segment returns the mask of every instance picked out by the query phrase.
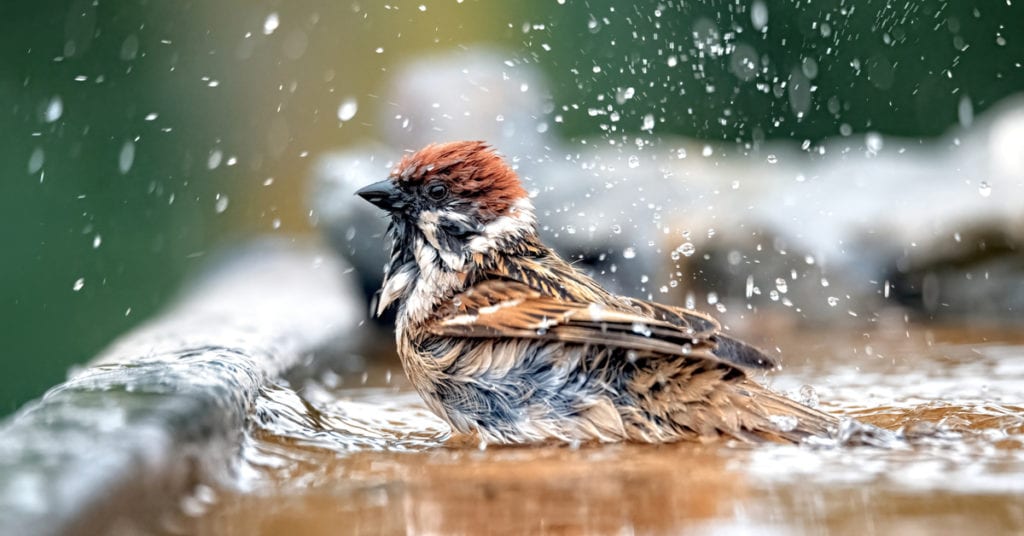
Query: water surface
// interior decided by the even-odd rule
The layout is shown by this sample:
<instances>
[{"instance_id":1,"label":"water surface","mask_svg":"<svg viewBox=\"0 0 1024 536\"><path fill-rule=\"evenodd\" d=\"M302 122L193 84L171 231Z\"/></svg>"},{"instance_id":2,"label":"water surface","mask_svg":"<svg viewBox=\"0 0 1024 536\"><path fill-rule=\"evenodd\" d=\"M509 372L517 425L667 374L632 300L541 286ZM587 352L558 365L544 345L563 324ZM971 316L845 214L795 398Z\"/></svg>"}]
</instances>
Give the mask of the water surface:
<instances>
[{"instance_id":1,"label":"water surface","mask_svg":"<svg viewBox=\"0 0 1024 536\"><path fill-rule=\"evenodd\" d=\"M765 378L774 388L832 411L898 432L905 438L888 447L707 444L500 447L450 442L447 427L429 412L410 389L396 360L381 359L362 373L323 376L300 386L269 388L260 401L239 463L226 482L201 486L182 502L174 527L196 534L671 534L686 532L725 534L915 534L953 533L1020 534L1024 525L1024 336L1011 331L908 328L891 331L853 332L802 332L760 339L762 345L784 351L786 368Z\"/></svg>"}]
</instances>

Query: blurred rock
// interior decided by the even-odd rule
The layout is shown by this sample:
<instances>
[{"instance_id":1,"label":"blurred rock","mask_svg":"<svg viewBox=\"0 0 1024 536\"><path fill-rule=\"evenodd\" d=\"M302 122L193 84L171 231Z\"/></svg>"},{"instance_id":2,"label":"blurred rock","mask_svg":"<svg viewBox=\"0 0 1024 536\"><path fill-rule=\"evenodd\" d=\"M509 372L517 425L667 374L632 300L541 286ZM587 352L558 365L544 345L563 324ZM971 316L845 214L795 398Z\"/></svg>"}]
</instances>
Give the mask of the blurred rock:
<instances>
[{"instance_id":1,"label":"blurred rock","mask_svg":"<svg viewBox=\"0 0 1024 536\"><path fill-rule=\"evenodd\" d=\"M617 151L587 160L573 154L550 135L553 108L549 91L538 70L527 64L507 64L507 57L495 51L479 51L421 58L396 71L380 122L385 140L323 156L314 171L310 202L335 249L350 259L360 275L368 297L378 288L386 256L382 239L387 223L383 215L353 194L359 187L383 179L403 151L415 150L430 143L461 139L486 139L503 154L518 171L534 198L545 240L612 288L626 291L646 273L655 273L661 256L636 252L637 231L651 241L655 239L649 206L658 195L638 199L636 190L652 177L629 162L627 154Z\"/></svg>"},{"instance_id":2,"label":"blurred rock","mask_svg":"<svg viewBox=\"0 0 1024 536\"><path fill-rule=\"evenodd\" d=\"M889 306L907 307L920 316L968 315L993 318L1022 317L1021 290L1024 256L1020 247L1024 232L1024 163L1020 152L1011 150L1024 135L1024 100L995 108L970 130L958 129L942 139L926 142L869 135L857 140L841 138L802 151L788 143L773 143L738 158L725 156L710 179L723 188L711 212L689 211L678 220L697 230L717 222L714 239L697 233L696 252L683 271L695 275L722 299L764 310L791 309L802 320L835 320L844 316L871 320Z\"/></svg>"},{"instance_id":3,"label":"blurred rock","mask_svg":"<svg viewBox=\"0 0 1024 536\"><path fill-rule=\"evenodd\" d=\"M360 186L383 178L403 150L414 150L431 142L479 138L491 142L516 166L534 198L546 242L615 291L726 313L734 322L767 314L798 322L875 321L887 311L905 309L922 315L981 314L1022 316L1024 298L1005 289L1019 286L1024 194L1024 155L1018 143L1024 136L1024 101L1008 102L940 140L906 140L873 134L836 138L817 145L779 141L738 147L658 135L656 125L649 134L633 138L611 136L566 147L550 133L558 113L541 75L533 67L496 52L457 51L450 55L422 58L396 71L381 119L383 141L325 156L316 170L312 202L335 248L352 260L369 294L377 288L385 258L381 237L387 221L351 194ZM998 237L999 247L983 246L976 229Z\"/></svg>"},{"instance_id":4,"label":"blurred rock","mask_svg":"<svg viewBox=\"0 0 1024 536\"><path fill-rule=\"evenodd\" d=\"M313 189L310 194L310 202L332 248L347 259L355 270L365 296L368 300L380 285L387 254L383 240L387 225L386 216L378 209L354 195L357 190L366 185L383 179L389 173L394 157L383 145L364 145L328 155L319 160L314 171Z\"/></svg>"}]
</instances>

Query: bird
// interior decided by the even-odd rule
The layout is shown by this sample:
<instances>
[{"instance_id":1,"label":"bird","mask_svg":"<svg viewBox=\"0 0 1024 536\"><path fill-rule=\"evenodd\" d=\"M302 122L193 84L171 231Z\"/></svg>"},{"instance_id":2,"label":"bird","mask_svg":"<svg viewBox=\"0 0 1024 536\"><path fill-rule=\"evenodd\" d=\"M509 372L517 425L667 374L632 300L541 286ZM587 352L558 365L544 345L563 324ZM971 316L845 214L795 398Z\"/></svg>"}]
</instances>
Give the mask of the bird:
<instances>
[{"instance_id":1,"label":"bird","mask_svg":"<svg viewBox=\"0 0 1024 536\"><path fill-rule=\"evenodd\" d=\"M396 306L395 335L398 356L408 379L429 409L449 425L456 436L474 437L487 444L573 443L715 441L799 443L813 437L833 437L841 426L841 419L778 394L751 378L754 371L778 368L778 360L726 333L714 318L688 309L611 293L541 242L532 201L514 169L485 141L435 143L403 156L386 179L363 187L355 193L388 214L390 248L382 285L371 308L376 316Z\"/></svg>"}]
</instances>

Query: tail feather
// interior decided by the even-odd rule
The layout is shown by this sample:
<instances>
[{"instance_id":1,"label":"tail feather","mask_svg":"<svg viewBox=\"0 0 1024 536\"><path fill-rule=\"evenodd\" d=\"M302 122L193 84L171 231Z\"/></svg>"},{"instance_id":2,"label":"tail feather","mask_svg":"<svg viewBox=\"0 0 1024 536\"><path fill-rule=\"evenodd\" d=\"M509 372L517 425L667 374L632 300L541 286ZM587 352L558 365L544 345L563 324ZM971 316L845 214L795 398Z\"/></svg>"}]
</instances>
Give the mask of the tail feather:
<instances>
[{"instance_id":1,"label":"tail feather","mask_svg":"<svg viewBox=\"0 0 1024 536\"><path fill-rule=\"evenodd\" d=\"M773 369L780 365L779 361L756 347L720 333L716 333L712 338L717 343L713 354L724 360L744 367L758 369Z\"/></svg>"},{"instance_id":2,"label":"tail feather","mask_svg":"<svg viewBox=\"0 0 1024 536\"><path fill-rule=\"evenodd\" d=\"M737 401L737 405L745 410L746 419L743 427L763 439L787 442L800 442L809 437L834 438L838 434L842 420L838 417L802 404L777 393L750 380L744 380L739 387L739 392L745 394L745 400Z\"/></svg>"}]
</instances>

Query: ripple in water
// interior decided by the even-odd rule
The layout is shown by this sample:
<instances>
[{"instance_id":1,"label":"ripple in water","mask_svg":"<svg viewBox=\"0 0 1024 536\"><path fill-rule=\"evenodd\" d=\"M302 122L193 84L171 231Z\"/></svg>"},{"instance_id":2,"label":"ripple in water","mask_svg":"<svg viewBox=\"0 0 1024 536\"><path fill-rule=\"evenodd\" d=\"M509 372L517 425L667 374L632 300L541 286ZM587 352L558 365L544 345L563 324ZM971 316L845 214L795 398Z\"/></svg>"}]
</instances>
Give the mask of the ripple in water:
<instances>
[{"instance_id":1,"label":"ripple in water","mask_svg":"<svg viewBox=\"0 0 1024 536\"><path fill-rule=\"evenodd\" d=\"M265 390L256 406L236 482L221 490L218 503L196 520L195 533L243 533L284 519L296 530L330 526L381 526L392 532L468 533L488 524L523 532L535 531L537 520L582 532L758 532L767 527L780 532L861 532L896 526L928 532L974 528L1009 534L1024 528L1018 503L1024 484L1024 340L1007 336L1014 344L962 343L975 334L873 335L871 354L862 353L864 334L805 334L773 341L789 356L812 356L808 364L789 364L784 374L770 379L774 389L849 418L838 440L803 446L718 444L541 446L478 449L475 445L451 445L447 426L431 413L397 373L393 382L336 390L314 380L295 390L283 385Z\"/></svg>"}]
</instances>

